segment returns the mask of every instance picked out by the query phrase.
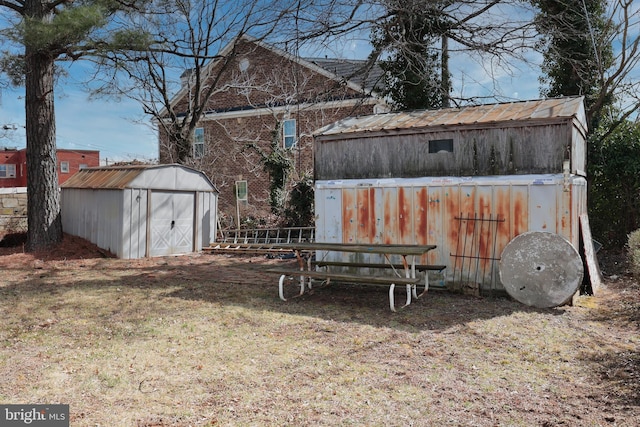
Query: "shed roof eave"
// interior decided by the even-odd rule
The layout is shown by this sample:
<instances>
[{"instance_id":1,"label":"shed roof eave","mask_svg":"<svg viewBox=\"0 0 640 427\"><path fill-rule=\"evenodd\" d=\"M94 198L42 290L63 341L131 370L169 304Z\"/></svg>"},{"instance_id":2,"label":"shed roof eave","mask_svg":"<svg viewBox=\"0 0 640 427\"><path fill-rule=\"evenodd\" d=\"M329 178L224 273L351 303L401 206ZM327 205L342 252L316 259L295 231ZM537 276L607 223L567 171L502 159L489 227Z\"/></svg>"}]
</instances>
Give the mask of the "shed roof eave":
<instances>
[{"instance_id":1,"label":"shed roof eave","mask_svg":"<svg viewBox=\"0 0 640 427\"><path fill-rule=\"evenodd\" d=\"M344 132L330 133L321 133L322 129L313 135L317 141L327 141L351 139L370 138L394 135L400 136L405 135L425 134L452 131L484 130L494 128L514 128L532 126L565 125L570 123L577 127L584 135L584 128L579 121L573 117L566 117L561 119L533 119L513 121L484 123L454 124L408 128L378 129L374 129L370 130L366 129Z\"/></svg>"},{"instance_id":2,"label":"shed roof eave","mask_svg":"<svg viewBox=\"0 0 640 427\"><path fill-rule=\"evenodd\" d=\"M219 193L218 189L203 172L183 165L175 164L167 164L163 165L134 165L115 167L100 167L83 169L72 176L60 187L64 189L118 190L147 188L153 190L163 189L149 184L149 179L144 175L156 170L169 168L178 169L197 175L202 185L193 185L189 187L185 187L177 190L182 191L207 191L208 188L213 192Z\"/></svg>"},{"instance_id":3,"label":"shed roof eave","mask_svg":"<svg viewBox=\"0 0 640 427\"><path fill-rule=\"evenodd\" d=\"M506 126L511 123L535 123L539 120L547 122L561 122L572 119L579 120L585 127L584 97L575 97L552 98L546 99L450 108L446 108L438 110L414 110L347 118L317 130L314 135L342 134L382 131L414 130L415 129L469 126L475 127L488 126Z\"/></svg>"}]
</instances>

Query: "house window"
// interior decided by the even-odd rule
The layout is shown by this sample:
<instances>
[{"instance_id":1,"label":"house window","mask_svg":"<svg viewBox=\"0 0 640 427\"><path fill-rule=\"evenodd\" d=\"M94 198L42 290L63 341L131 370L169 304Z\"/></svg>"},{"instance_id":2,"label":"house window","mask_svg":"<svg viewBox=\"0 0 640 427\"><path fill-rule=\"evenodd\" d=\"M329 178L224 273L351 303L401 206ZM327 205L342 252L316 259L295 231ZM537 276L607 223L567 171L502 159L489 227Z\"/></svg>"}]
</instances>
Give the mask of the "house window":
<instances>
[{"instance_id":1,"label":"house window","mask_svg":"<svg viewBox=\"0 0 640 427\"><path fill-rule=\"evenodd\" d=\"M16 166L13 164L3 164L1 165L0 166L0 178L15 178L16 174Z\"/></svg>"},{"instance_id":2,"label":"house window","mask_svg":"<svg viewBox=\"0 0 640 427\"><path fill-rule=\"evenodd\" d=\"M69 162L67 161L63 161L61 162L60 163L60 169L61 173L69 173Z\"/></svg>"},{"instance_id":3,"label":"house window","mask_svg":"<svg viewBox=\"0 0 640 427\"><path fill-rule=\"evenodd\" d=\"M247 181L243 180L244 181L236 181L236 197L238 201L247 201L248 199L248 194Z\"/></svg>"},{"instance_id":4,"label":"house window","mask_svg":"<svg viewBox=\"0 0 640 427\"><path fill-rule=\"evenodd\" d=\"M283 144L284 148L293 148L296 144L296 119L288 119L283 121Z\"/></svg>"},{"instance_id":5,"label":"house window","mask_svg":"<svg viewBox=\"0 0 640 427\"><path fill-rule=\"evenodd\" d=\"M79 164L79 170L82 170L88 168L88 165L86 164Z\"/></svg>"},{"instance_id":6,"label":"house window","mask_svg":"<svg viewBox=\"0 0 640 427\"><path fill-rule=\"evenodd\" d=\"M194 158L202 158L204 155L204 128L196 128L194 133L193 148L193 154Z\"/></svg>"},{"instance_id":7,"label":"house window","mask_svg":"<svg viewBox=\"0 0 640 427\"><path fill-rule=\"evenodd\" d=\"M429 153L453 153L453 139L440 139L438 140L429 140Z\"/></svg>"}]
</instances>

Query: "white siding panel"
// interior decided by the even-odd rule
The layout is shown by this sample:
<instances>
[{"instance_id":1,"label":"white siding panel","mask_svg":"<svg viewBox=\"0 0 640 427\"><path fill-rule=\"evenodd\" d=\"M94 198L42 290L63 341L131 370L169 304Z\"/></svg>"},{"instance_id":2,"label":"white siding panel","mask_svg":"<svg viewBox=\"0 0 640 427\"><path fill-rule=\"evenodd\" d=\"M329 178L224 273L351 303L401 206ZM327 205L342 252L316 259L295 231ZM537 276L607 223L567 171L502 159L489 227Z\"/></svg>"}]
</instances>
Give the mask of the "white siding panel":
<instances>
[{"instance_id":1,"label":"white siding panel","mask_svg":"<svg viewBox=\"0 0 640 427\"><path fill-rule=\"evenodd\" d=\"M198 203L197 224L201 227L197 230L195 247L199 249L206 247L215 242L215 238L217 230L217 218L216 214L217 210L217 197L215 193L208 191L210 192L198 192Z\"/></svg>"},{"instance_id":2,"label":"white siding panel","mask_svg":"<svg viewBox=\"0 0 640 427\"><path fill-rule=\"evenodd\" d=\"M557 233L556 226L557 209L556 202L556 182L549 180L544 181L540 180L529 187L529 227L528 231L544 231L553 233Z\"/></svg>"},{"instance_id":3,"label":"white siding panel","mask_svg":"<svg viewBox=\"0 0 640 427\"><path fill-rule=\"evenodd\" d=\"M123 203L121 190L68 189L63 191L62 206L63 230L70 234L79 236L122 258L122 235L123 229L122 224Z\"/></svg>"},{"instance_id":4,"label":"white siding panel","mask_svg":"<svg viewBox=\"0 0 640 427\"><path fill-rule=\"evenodd\" d=\"M124 213L123 218L124 222L123 235L123 253L122 258L127 259L134 259L141 258L146 256L147 204L147 191L142 189L132 189L125 192L124 203Z\"/></svg>"}]
</instances>

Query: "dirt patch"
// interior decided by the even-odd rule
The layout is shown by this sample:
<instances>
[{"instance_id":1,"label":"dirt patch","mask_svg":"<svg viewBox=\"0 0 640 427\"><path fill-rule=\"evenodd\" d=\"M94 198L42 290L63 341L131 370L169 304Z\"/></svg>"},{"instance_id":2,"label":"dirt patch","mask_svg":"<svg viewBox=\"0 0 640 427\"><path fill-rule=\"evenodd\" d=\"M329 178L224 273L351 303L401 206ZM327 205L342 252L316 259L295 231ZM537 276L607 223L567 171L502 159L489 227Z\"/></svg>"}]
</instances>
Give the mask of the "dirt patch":
<instances>
[{"instance_id":1,"label":"dirt patch","mask_svg":"<svg viewBox=\"0 0 640 427\"><path fill-rule=\"evenodd\" d=\"M288 260L203 254L136 260L120 260L81 239L66 235L62 245L47 253L27 254L20 248L0 248L0 304L4 323L0 335L0 401L7 403L69 403L73 426L333 425L596 426L635 426L640 418L640 287L623 269L602 265L606 283L597 296L581 298L576 306L545 310L531 309L507 298L466 296L433 291L404 310L391 314L385 288L337 285L283 303L277 296L277 278L263 273L266 267L292 262Z\"/></svg>"}]
</instances>

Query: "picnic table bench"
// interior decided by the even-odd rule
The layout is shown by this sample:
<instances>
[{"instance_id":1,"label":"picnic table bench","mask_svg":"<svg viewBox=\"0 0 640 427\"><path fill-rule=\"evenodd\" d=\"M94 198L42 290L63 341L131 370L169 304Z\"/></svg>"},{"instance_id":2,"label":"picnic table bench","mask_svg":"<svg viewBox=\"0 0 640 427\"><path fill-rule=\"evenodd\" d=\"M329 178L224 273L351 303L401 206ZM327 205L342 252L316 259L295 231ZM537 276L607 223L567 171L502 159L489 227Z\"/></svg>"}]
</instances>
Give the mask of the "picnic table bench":
<instances>
[{"instance_id":1,"label":"picnic table bench","mask_svg":"<svg viewBox=\"0 0 640 427\"><path fill-rule=\"evenodd\" d=\"M396 285L406 285L406 301L403 307L408 306L411 302L411 297L418 298L425 294L428 289L428 277L425 277L425 289L418 295L417 290L417 284L422 280L416 276L416 271L436 270L440 271L446 267L420 264L416 264L416 257L420 257L429 251L435 249L434 245L345 244L339 243L308 242L304 243L278 245L283 249L289 249L294 252L298 261L298 269L272 268L265 272L280 274L279 285L279 295L282 300L286 301L284 294L284 280L288 277L293 278L298 277L300 281L300 292L297 296L303 295L308 287L310 291L312 279L321 279L326 285L332 281L348 283L363 283L375 285L389 285L389 306L392 311L396 311L394 293ZM385 263L332 261L321 259L313 260L311 255L319 251L363 253L384 255ZM396 277L338 272L328 270L320 271L316 267L368 268L373 269L393 269ZM401 256L402 263L391 263L391 255Z\"/></svg>"}]
</instances>

